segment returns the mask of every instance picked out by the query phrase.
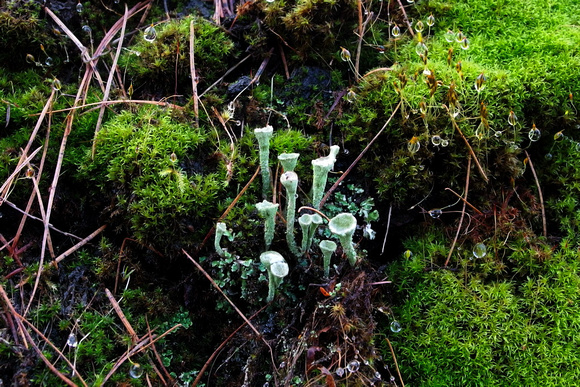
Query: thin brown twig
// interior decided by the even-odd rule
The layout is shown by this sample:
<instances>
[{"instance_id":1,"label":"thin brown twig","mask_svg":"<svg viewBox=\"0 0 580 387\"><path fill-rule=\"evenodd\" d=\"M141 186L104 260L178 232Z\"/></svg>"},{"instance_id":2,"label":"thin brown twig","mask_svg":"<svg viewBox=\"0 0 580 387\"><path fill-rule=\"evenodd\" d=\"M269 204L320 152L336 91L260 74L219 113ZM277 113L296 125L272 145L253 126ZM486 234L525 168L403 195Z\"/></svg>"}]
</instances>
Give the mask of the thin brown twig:
<instances>
[{"instance_id":1,"label":"thin brown twig","mask_svg":"<svg viewBox=\"0 0 580 387\"><path fill-rule=\"evenodd\" d=\"M443 267L447 267L453 252L460 233L465 214L466 206L468 203L466 199L468 195L470 175L471 163L471 157L468 157L468 162L466 175L465 192L465 198L463 198L463 206L460 219L455 237L453 241L447 258ZM475 207L470 205L473 209Z\"/></svg>"},{"instance_id":2,"label":"thin brown twig","mask_svg":"<svg viewBox=\"0 0 580 387\"><path fill-rule=\"evenodd\" d=\"M122 23L119 42L117 48L116 53L113 60L103 95L102 102L108 101L111 88L116 71L115 71L117 64L121 51L125 34L126 25L128 17L128 8L125 3L125 11L122 19ZM96 149L96 136L100 130L105 111L105 105L101 105L99 113L95 127L95 131L93 140L92 151L91 157L94 158Z\"/></svg>"},{"instance_id":3,"label":"thin brown twig","mask_svg":"<svg viewBox=\"0 0 580 387\"><path fill-rule=\"evenodd\" d=\"M386 128L397 112L402 104L402 99L397 105L388 119L383 126L377 133L370 141L348 168L339 178L334 184L326 193L319 205L321 209L330 196L338 186L346 177L349 173L360 160L372 145L382 133Z\"/></svg>"},{"instance_id":4,"label":"thin brown twig","mask_svg":"<svg viewBox=\"0 0 580 387\"><path fill-rule=\"evenodd\" d=\"M317 213L324 218L329 222L330 222L330 219L323 213L319 210L313 207L307 206L303 206L298 209L297 213L299 213L304 210L309 210Z\"/></svg>"},{"instance_id":5,"label":"thin brown twig","mask_svg":"<svg viewBox=\"0 0 580 387\"><path fill-rule=\"evenodd\" d=\"M444 189L452 193L467 205L480 215L483 213L464 198L457 193L452 189L448 187ZM470 160L470 157L469 158ZM467 195L466 196L467 198Z\"/></svg>"},{"instance_id":6,"label":"thin brown twig","mask_svg":"<svg viewBox=\"0 0 580 387\"><path fill-rule=\"evenodd\" d=\"M5 181L1 187L0 185L0 205L5 202L13 180L18 174L42 148L42 146L33 151L31 155L29 156L15 167L15 169L9 177Z\"/></svg>"},{"instance_id":7,"label":"thin brown twig","mask_svg":"<svg viewBox=\"0 0 580 387\"><path fill-rule=\"evenodd\" d=\"M403 5L402 4L401 0L397 0L398 3L400 8L403 15L404 20L407 25L409 31L412 36L414 37L415 35L414 31L412 27L411 23L410 23Z\"/></svg>"},{"instance_id":8,"label":"thin brown twig","mask_svg":"<svg viewBox=\"0 0 580 387\"><path fill-rule=\"evenodd\" d=\"M535 170L531 159L527 151L525 151L526 156L536 183L538 190L539 197L540 201L542 215L543 229L543 233L544 237L547 237L547 223L544 203L543 196L538 177Z\"/></svg>"},{"instance_id":9,"label":"thin brown twig","mask_svg":"<svg viewBox=\"0 0 580 387\"><path fill-rule=\"evenodd\" d=\"M117 314L131 338L133 345L136 345L139 339L135 331L132 327L130 323L125 316L120 306L112 294L109 289L105 288L105 293L111 304L113 308Z\"/></svg>"},{"instance_id":10,"label":"thin brown twig","mask_svg":"<svg viewBox=\"0 0 580 387\"><path fill-rule=\"evenodd\" d=\"M51 266L55 267L63 260L92 240L96 236L102 232L106 227L106 225L103 225L88 236L79 242L57 257L50 263L46 265L41 265L39 271L34 275L38 277L46 270ZM28 277L15 286L16 288L20 287L30 280L30 277Z\"/></svg>"},{"instance_id":11,"label":"thin brown twig","mask_svg":"<svg viewBox=\"0 0 580 387\"><path fill-rule=\"evenodd\" d=\"M474 151L469 142L462 132L454 118L449 109L446 105L443 105L447 111L454 127L458 132L464 141L467 147L475 162L481 176L485 181L486 182L490 182L480 163Z\"/></svg>"},{"instance_id":12,"label":"thin brown twig","mask_svg":"<svg viewBox=\"0 0 580 387\"><path fill-rule=\"evenodd\" d=\"M399 378L399 379L401 382L402 387L406 386L405 385L400 372L395 354L392 346L391 343L388 338L385 338L388 344L394 361Z\"/></svg>"},{"instance_id":13,"label":"thin brown twig","mask_svg":"<svg viewBox=\"0 0 580 387\"><path fill-rule=\"evenodd\" d=\"M152 342L151 346L156 359L167 379L169 379L174 386L175 382L173 378L167 370L163 363L163 362L159 354L153 341L153 337L151 329L149 323L148 319L146 319L147 330L147 334L150 342ZM158 376L162 379L164 385L168 385L168 383L163 379L165 379L161 373L157 372Z\"/></svg>"},{"instance_id":14,"label":"thin brown twig","mask_svg":"<svg viewBox=\"0 0 580 387\"><path fill-rule=\"evenodd\" d=\"M27 212L21 209L9 200L3 200L3 202L0 198L0 203L4 203L29 218L42 222L42 219L30 214ZM82 238L70 233L61 230L55 227L51 224L49 224L49 228L63 235L80 240L82 240Z\"/></svg>"},{"instance_id":15,"label":"thin brown twig","mask_svg":"<svg viewBox=\"0 0 580 387\"><path fill-rule=\"evenodd\" d=\"M190 46L189 50L190 58L190 68L192 83L192 91L193 103L195 119L195 123L197 128L199 127L199 99L197 86L198 82L198 78L196 74L195 59L195 37L194 20L192 19L190 23Z\"/></svg>"}]
</instances>

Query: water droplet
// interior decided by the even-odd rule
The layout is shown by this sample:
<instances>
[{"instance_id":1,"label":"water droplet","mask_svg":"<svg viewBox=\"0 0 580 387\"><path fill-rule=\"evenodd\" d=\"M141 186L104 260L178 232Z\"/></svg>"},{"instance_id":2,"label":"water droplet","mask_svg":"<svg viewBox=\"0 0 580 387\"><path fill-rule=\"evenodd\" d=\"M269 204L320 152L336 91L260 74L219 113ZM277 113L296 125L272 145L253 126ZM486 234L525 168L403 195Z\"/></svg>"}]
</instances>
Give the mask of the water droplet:
<instances>
[{"instance_id":1,"label":"water droplet","mask_svg":"<svg viewBox=\"0 0 580 387\"><path fill-rule=\"evenodd\" d=\"M474 86L476 90L478 93L482 91L485 87L485 83L487 79L484 74L483 72L479 74L475 81Z\"/></svg>"},{"instance_id":2,"label":"water droplet","mask_svg":"<svg viewBox=\"0 0 580 387\"><path fill-rule=\"evenodd\" d=\"M346 95L346 99L349 103L353 103L356 99L357 98L357 94L352 90L349 90Z\"/></svg>"},{"instance_id":3,"label":"water droplet","mask_svg":"<svg viewBox=\"0 0 580 387\"><path fill-rule=\"evenodd\" d=\"M403 254L404 258L409 259L413 256L413 254L410 250L406 250Z\"/></svg>"},{"instance_id":4,"label":"water droplet","mask_svg":"<svg viewBox=\"0 0 580 387\"><path fill-rule=\"evenodd\" d=\"M514 126L515 126L517 122L517 118L514 112L512 111L511 110L508 116L508 121L509 125Z\"/></svg>"},{"instance_id":5,"label":"water droplet","mask_svg":"<svg viewBox=\"0 0 580 387\"><path fill-rule=\"evenodd\" d=\"M419 33L421 33L424 29L424 23L420 20L418 20L415 25L415 31Z\"/></svg>"},{"instance_id":6,"label":"water droplet","mask_svg":"<svg viewBox=\"0 0 580 387\"><path fill-rule=\"evenodd\" d=\"M116 4L119 4L120 0L114 0L115 5Z\"/></svg>"},{"instance_id":7,"label":"water droplet","mask_svg":"<svg viewBox=\"0 0 580 387\"><path fill-rule=\"evenodd\" d=\"M540 130L536 128L535 124L533 124L533 126L531 130L529 131L528 136L531 141L535 142L539 140L541 136L541 132Z\"/></svg>"},{"instance_id":8,"label":"water droplet","mask_svg":"<svg viewBox=\"0 0 580 387\"><path fill-rule=\"evenodd\" d=\"M363 361L364 365L368 366L370 364L368 360L369 359L366 359Z\"/></svg>"},{"instance_id":9,"label":"water droplet","mask_svg":"<svg viewBox=\"0 0 580 387\"><path fill-rule=\"evenodd\" d=\"M359 370L360 366L360 362L356 360L352 360L354 361L349 362L346 368L351 373L357 372Z\"/></svg>"},{"instance_id":10,"label":"water droplet","mask_svg":"<svg viewBox=\"0 0 580 387\"><path fill-rule=\"evenodd\" d=\"M445 32L444 36L445 40L450 43L454 41L456 39L456 35L454 31L450 29L449 29Z\"/></svg>"},{"instance_id":11,"label":"water droplet","mask_svg":"<svg viewBox=\"0 0 580 387\"><path fill-rule=\"evenodd\" d=\"M91 27L87 25L83 25L85 26L82 26L82 29L85 33L90 34L92 31Z\"/></svg>"},{"instance_id":12,"label":"water droplet","mask_svg":"<svg viewBox=\"0 0 580 387\"><path fill-rule=\"evenodd\" d=\"M407 146L408 150L411 154L415 154L420 148L420 145L419 138L415 136L408 142Z\"/></svg>"},{"instance_id":13,"label":"water droplet","mask_svg":"<svg viewBox=\"0 0 580 387\"><path fill-rule=\"evenodd\" d=\"M342 377L344 374L344 369L340 367L338 369L337 367L336 374L340 377Z\"/></svg>"},{"instance_id":14,"label":"water droplet","mask_svg":"<svg viewBox=\"0 0 580 387\"><path fill-rule=\"evenodd\" d=\"M455 35L455 39L457 43L461 43L465 37L465 35L460 31L458 31Z\"/></svg>"},{"instance_id":15,"label":"water droplet","mask_svg":"<svg viewBox=\"0 0 580 387\"><path fill-rule=\"evenodd\" d=\"M422 171L426 168L425 167L423 164L419 164L421 165L418 165L418 169L421 171Z\"/></svg>"},{"instance_id":16,"label":"water droplet","mask_svg":"<svg viewBox=\"0 0 580 387\"><path fill-rule=\"evenodd\" d=\"M498 138L502 136L503 132L501 131L496 131L494 134L495 137Z\"/></svg>"},{"instance_id":17,"label":"water droplet","mask_svg":"<svg viewBox=\"0 0 580 387\"><path fill-rule=\"evenodd\" d=\"M442 212L442 210L440 209L432 209L428 211L429 214L432 218L437 219L441 216Z\"/></svg>"},{"instance_id":18,"label":"water droplet","mask_svg":"<svg viewBox=\"0 0 580 387\"><path fill-rule=\"evenodd\" d=\"M390 382L393 383L394 383L396 379L394 378L396 377L392 376L390 378Z\"/></svg>"},{"instance_id":19,"label":"water droplet","mask_svg":"<svg viewBox=\"0 0 580 387\"><path fill-rule=\"evenodd\" d=\"M140 378L143 374L143 367L138 363L133 363L131 366L129 373L131 377L132 378L136 379Z\"/></svg>"},{"instance_id":20,"label":"water droplet","mask_svg":"<svg viewBox=\"0 0 580 387\"><path fill-rule=\"evenodd\" d=\"M265 0L269 3L272 3L276 0Z\"/></svg>"},{"instance_id":21,"label":"water droplet","mask_svg":"<svg viewBox=\"0 0 580 387\"><path fill-rule=\"evenodd\" d=\"M348 61L351 59L351 55L349 51L345 48L341 47L341 51L340 55L342 60L344 61Z\"/></svg>"},{"instance_id":22,"label":"water droplet","mask_svg":"<svg viewBox=\"0 0 580 387\"><path fill-rule=\"evenodd\" d=\"M431 141L434 146L439 146L441 144L442 140L440 136L438 135L433 135L431 139Z\"/></svg>"},{"instance_id":23,"label":"water droplet","mask_svg":"<svg viewBox=\"0 0 580 387\"><path fill-rule=\"evenodd\" d=\"M430 28L431 27L435 24L435 16L434 18L433 14L429 14L431 15L427 18L427 24Z\"/></svg>"},{"instance_id":24,"label":"water droplet","mask_svg":"<svg viewBox=\"0 0 580 387\"><path fill-rule=\"evenodd\" d=\"M56 78L54 78L54 80L52 82L52 86L55 91L60 91L62 86L60 81Z\"/></svg>"},{"instance_id":25,"label":"water droplet","mask_svg":"<svg viewBox=\"0 0 580 387\"><path fill-rule=\"evenodd\" d=\"M554 138L555 141L560 140L564 138L564 136L562 132L563 131L560 131L556 133L553 138Z\"/></svg>"},{"instance_id":26,"label":"water droplet","mask_svg":"<svg viewBox=\"0 0 580 387\"><path fill-rule=\"evenodd\" d=\"M153 42L156 39L157 33L153 25L151 25L145 29L144 32L144 39L149 42Z\"/></svg>"},{"instance_id":27,"label":"water droplet","mask_svg":"<svg viewBox=\"0 0 580 387\"><path fill-rule=\"evenodd\" d=\"M545 159L549 161L550 160L552 160L553 156L551 153L547 153L544 157L545 157Z\"/></svg>"},{"instance_id":28,"label":"water droplet","mask_svg":"<svg viewBox=\"0 0 580 387\"><path fill-rule=\"evenodd\" d=\"M460 45L460 47L464 50L465 50L469 49L470 45L470 43L467 37L464 37Z\"/></svg>"},{"instance_id":29,"label":"water droplet","mask_svg":"<svg viewBox=\"0 0 580 387\"><path fill-rule=\"evenodd\" d=\"M377 370L374 375L374 377L377 379L381 379L382 377L381 375Z\"/></svg>"},{"instance_id":30,"label":"water droplet","mask_svg":"<svg viewBox=\"0 0 580 387\"><path fill-rule=\"evenodd\" d=\"M77 347L78 343L76 337L77 336L73 333L71 333L68 337L67 341L67 345L70 347L74 348Z\"/></svg>"},{"instance_id":31,"label":"water droplet","mask_svg":"<svg viewBox=\"0 0 580 387\"><path fill-rule=\"evenodd\" d=\"M79 14L83 12L83 6L79 1L76 7L77 14L78 12Z\"/></svg>"},{"instance_id":32,"label":"water droplet","mask_svg":"<svg viewBox=\"0 0 580 387\"><path fill-rule=\"evenodd\" d=\"M49 67L53 65L53 61L52 57L47 57L45 60L45 64L48 68Z\"/></svg>"},{"instance_id":33,"label":"water droplet","mask_svg":"<svg viewBox=\"0 0 580 387\"><path fill-rule=\"evenodd\" d=\"M408 3L411 4L415 2L414 0L407 0Z\"/></svg>"},{"instance_id":34,"label":"water droplet","mask_svg":"<svg viewBox=\"0 0 580 387\"><path fill-rule=\"evenodd\" d=\"M33 55L31 54L27 54L26 57L26 62L31 64L36 63L36 61Z\"/></svg>"},{"instance_id":35,"label":"water droplet","mask_svg":"<svg viewBox=\"0 0 580 387\"><path fill-rule=\"evenodd\" d=\"M482 243L479 243L475 245L473 251L473 256L476 258L482 258L486 255L487 251L486 245Z\"/></svg>"},{"instance_id":36,"label":"water droplet","mask_svg":"<svg viewBox=\"0 0 580 387\"><path fill-rule=\"evenodd\" d=\"M420 42L418 43L417 44L415 50L418 55L421 56L426 56L427 52L428 52L428 48L425 43L421 42Z\"/></svg>"},{"instance_id":37,"label":"water droplet","mask_svg":"<svg viewBox=\"0 0 580 387\"><path fill-rule=\"evenodd\" d=\"M395 320L390 324L390 328L392 332L396 333L400 332L402 328L400 323L399 322Z\"/></svg>"},{"instance_id":38,"label":"water droplet","mask_svg":"<svg viewBox=\"0 0 580 387\"><path fill-rule=\"evenodd\" d=\"M393 37L397 38L400 34L400 29L396 24L392 29L392 31L391 32Z\"/></svg>"},{"instance_id":39,"label":"water droplet","mask_svg":"<svg viewBox=\"0 0 580 387\"><path fill-rule=\"evenodd\" d=\"M442 139L441 146L443 147L447 147L449 144L449 140L445 139Z\"/></svg>"}]
</instances>

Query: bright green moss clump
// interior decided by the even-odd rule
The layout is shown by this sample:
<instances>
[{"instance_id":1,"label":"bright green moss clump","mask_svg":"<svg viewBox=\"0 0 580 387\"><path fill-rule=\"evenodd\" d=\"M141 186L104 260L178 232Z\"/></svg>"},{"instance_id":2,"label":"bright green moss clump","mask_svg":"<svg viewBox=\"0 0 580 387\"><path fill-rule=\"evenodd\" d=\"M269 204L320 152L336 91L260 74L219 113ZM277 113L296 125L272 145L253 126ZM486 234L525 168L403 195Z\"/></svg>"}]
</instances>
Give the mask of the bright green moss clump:
<instances>
[{"instance_id":1,"label":"bright green moss clump","mask_svg":"<svg viewBox=\"0 0 580 387\"><path fill-rule=\"evenodd\" d=\"M220 172L219 166L209 160L210 152L208 137L202 129L196 129L183 119L173 117L171 112L165 112L144 107L136 113L124 112L108 122L98 134L95 159L87 164L83 173L94 181L102 188L105 195L113 200L112 214L121 214L122 221L130 224L131 231L139 239L157 243L167 249L171 245L185 243L184 238L191 234L207 232L210 218L216 215L216 200L223 191L224 174Z\"/></svg>"},{"instance_id":2,"label":"bright green moss clump","mask_svg":"<svg viewBox=\"0 0 580 387\"><path fill-rule=\"evenodd\" d=\"M393 312L403 328L399 333L387 333L395 349L405 384L417 386L439 386L512 385L572 386L580 377L580 354L577 349L579 345L580 311L577 306L580 301L580 263L574 250L563 245L547 257L532 248L522 251L537 268L534 273L514 280L483 278L460 271L439 270L425 271L424 266L429 259L425 254L434 252L435 243L425 241L425 244L411 243L413 256L390 269L405 302ZM466 259L464 265L477 266L479 262Z\"/></svg>"},{"instance_id":3,"label":"bright green moss clump","mask_svg":"<svg viewBox=\"0 0 580 387\"><path fill-rule=\"evenodd\" d=\"M190 22L194 21L195 39L195 65L200 87L207 87L228 68L228 59L232 57L233 43L219 27L202 18L190 16L180 20L173 20L153 26L157 32L155 41L150 42L145 40L142 34L136 39L136 43L120 57L119 64L121 68L126 68L136 91L145 88L153 87L152 91L164 96L176 92L191 93L192 86L189 49L190 45Z\"/></svg>"}]
</instances>

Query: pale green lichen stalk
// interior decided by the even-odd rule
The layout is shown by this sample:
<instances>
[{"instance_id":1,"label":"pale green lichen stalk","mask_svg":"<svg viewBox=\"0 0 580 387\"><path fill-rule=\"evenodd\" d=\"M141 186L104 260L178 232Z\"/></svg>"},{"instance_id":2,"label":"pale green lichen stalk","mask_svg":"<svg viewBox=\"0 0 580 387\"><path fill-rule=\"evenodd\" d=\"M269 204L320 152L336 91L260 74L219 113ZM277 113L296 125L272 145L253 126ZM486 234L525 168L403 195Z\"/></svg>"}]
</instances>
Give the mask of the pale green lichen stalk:
<instances>
[{"instance_id":1,"label":"pale green lichen stalk","mask_svg":"<svg viewBox=\"0 0 580 387\"><path fill-rule=\"evenodd\" d=\"M262 193L263 199L267 199L271 194L271 188L269 162L269 150L270 140L273 134L273 127L269 125L263 128L258 128L253 131L257 139L259 147L259 155L262 179L263 185L262 189Z\"/></svg>"},{"instance_id":2,"label":"pale green lichen stalk","mask_svg":"<svg viewBox=\"0 0 580 387\"><path fill-rule=\"evenodd\" d=\"M232 254L228 252L221 247L221 240L224 235L228 237L230 241L233 240L233 236L227 229L226 225L222 222L218 222L216 226L215 233L214 246L217 253L223 258L231 258Z\"/></svg>"},{"instance_id":3,"label":"pale green lichen stalk","mask_svg":"<svg viewBox=\"0 0 580 387\"><path fill-rule=\"evenodd\" d=\"M336 145L330 146L330 153L328 156L319 158L312 161L313 171L312 201L313 207L318 208L324 193L327 181L328 174L333 167L340 148Z\"/></svg>"},{"instance_id":4,"label":"pale green lichen stalk","mask_svg":"<svg viewBox=\"0 0 580 387\"><path fill-rule=\"evenodd\" d=\"M318 225L322 224L323 220L321 216L317 214L303 214L298 220L302 230L302 234L301 255L305 254L311 246L314 234Z\"/></svg>"},{"instance_id":5,"label":"pale green lichen stalk","mask_svg":"<svg viewBox=\"0 0 580 387\"><path fill-rule=\"evenodd\" d=\"M275 227L275 219L279 204L275 204L265 200L255 205L261 217L264 218L264 235L266 250L270 248L274 235Z\"/></svg>"},{"instance_id":6,"label":"pale green lichen stalk","mask_svg":"<svg viewBox=\"0 0 580 387\"><path fill-rule=\"evenodd\" d=\"M298 153L283 153L278 156L278 160L279 160L283 168L284 172L294 171L294 170L296 166L299 155Z\"/></svg>"},{"instance_id":7,"label":"pale green lichen stalk","mask_svg":"<svg viewBox=\"0 0 580 387\"><path fill-rule=\"evenodd\" d=\"M322 240L319 245L320 248L323 254L323 259L324 277L327 278L329 277L329 271L331 258L333 254L337 248L337 244L330 240Z\"/></svg>"},{"instance_id":8,"label":"pale green lichen stalk","mask_svg":"<svg viewBox=\"0 0 580 387\"><path fill-rule=\"evenodd\" d=\"M333 234L337 235L341 243L343 249L348 259L351 266L355 266L357 258L352 239L357 225L357 220L351 213L341 213L331 219L328 225L330 230Z\"/></svg>"},{"instance_id":9,"label":"pale green lichen stalk","mask_svg":"<svg viewBox=\"0 0 580 387\"><path fill-rule=\"evenodd\" d=\"M280 182L286 188L286 199L287 203L286 208L286 222L287 220L286 239L290 250L295 256L300 256L300 252L296 244L294 236L294 229L296 200L298 181L298 175L294 172L290 171L282 174L280 178Z\"/></svg>"},{"instance_id":10,"label":"pale green lichen stalk","mask_svg":"<svg viewBox=\"0 0 580 387\"><path fill-rule=\"evenodd\" d=\"M281 283L284 277L288 275L289 271L289 267L281 254L275 251L266 251L260 255L260 261L265 267L268 272L269 278L269 290L267 300L268 302L272 301L275 295L276 290Z\"/></svg>"}]
</instances>

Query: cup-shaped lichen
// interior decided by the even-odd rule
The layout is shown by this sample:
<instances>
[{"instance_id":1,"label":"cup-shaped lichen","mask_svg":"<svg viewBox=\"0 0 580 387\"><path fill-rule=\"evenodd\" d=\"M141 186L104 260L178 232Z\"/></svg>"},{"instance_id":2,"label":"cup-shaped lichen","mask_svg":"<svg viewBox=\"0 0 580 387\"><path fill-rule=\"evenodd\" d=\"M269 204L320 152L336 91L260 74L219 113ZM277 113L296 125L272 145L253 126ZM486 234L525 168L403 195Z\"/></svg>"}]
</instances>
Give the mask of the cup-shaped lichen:
<instances>
[{"instance_id":1,"label":"cup-shaped lichen","mask_svg":"<svg viewBox=\"0 0 580 387\"><path fill-rule=\"evenodd\" d=\"M288 275L289 271L289 267L281 254L275 251L266 251L260 255L260 261L265 267L268 272L269 278L269 290L267 300L269 302L273 300L276 290L281 283L284 277Z\"/></svg>"},{"instance_id":2,"label":"cup-shaped lichen","mask_svg":"<svg viewBox=\"0 0 580 387\"><path fill-rule=\"evenodd\" d=\"M299 155L299 153L283 153L278 156L278 159L282 165L284 172L293 171L295 169Z\"/></svg>"},{"instance_id":3,"label":"cup-shaped lichen","mask_svg":"<svg viewBox=\"0 0 580 387\"><path fill-rule=\"evenodd\" d=\"M330 153L328 156L319 158L312 161L313 171L312 201L312 205L317 208L318 208L326 186L328 174L333 167L340 148L336 145L330 146Z\"/></svg>"},{"instance_id":4,"label":"cup-shaped lichen","mask_svg":"<svg viewBox=\"0 0 580 387\"><path fill-rule=\"evenodd\" d=\"M331 219L328 225L331 232L338 236L344 251L352 267L356 264L356 251L355 251L352 239L357 225L357 220L351 213L341 213Z\"/></svg>"},{"instance_id":5,"label":"cup-shaped lichen","mask_svg":"<svg viewBox=\"0 0 580 387\"><path fill-rule=\"evenodd\" d=\"M275 228L275 219L279 204L275 204L265 200L256 204L256 207L260 216L264 218L265 226L264 235L266 250L270 248L271 243L273 239Z\"/></svg>"},{"instance_id":6,"label":"cup-shaped lichen","mask_svg":"<svg viewBox=\"0 0 580 387\"><path fill-rule=\"evenodd\" d=\"M219 222L216 224L215 233L214 246L217 253L223 258L230 258L233 256L228 252L221 247L221 238L225 235L231 239L233 239L224 222Z\"/></svg>"},{"instance_id":7,"label":"cup-shaped lichen","mask_svg":"<svg viewBox=\"0 0 580 387\"><path fill-rule=\"evenodd\" d=\"M325 278L329 278L329 273L330 263L332 255L337 249L337 244L330 240L322 240L319 245L320 248L323 254L323 262L324 274Z\"/></svg>"},{"instance_id":8,"label":"cup-shaped lichen","mask_svg":"<svg viewBox=\"0 0 580 387\"><path fill-rule=\"evenodd\" d=\"M262 191L263 199L267 199L270 195L271 191L270 172L269 165L269 156L270 140L273 134L273 127L269 125L267 127L254 129L254 133L257 139L259 147L259 155L262 179L263 184Z\"/></svg>"},{"instance_id":9,"label":"cup-shaped lichen","mask_svg":"<svg viewBox=\"0 0 580 387\"><path fill-rule=\"evenodd\" d=\"M302 236L301 255L305 254L311 246L314 234L318 225L323 223L322 217L317 214L303 214L298 220L302 230Z\"/></svg>"},{"instance_id":10,"label":"cup-shaped lichen","mask_svg":"<svg viewBox=\"0 0 580 387\"><path fill-rule=\"evenodd\" d=\"M286 238L289 248L294 255L300 256L300 252L295 244L294 233L295 211L298 181L298 177L296 173L292 171L281 174L280 181L286 190L286 199L287 203L286 208L286 222L287 220Z\"/></svg>"}]
</instances>

